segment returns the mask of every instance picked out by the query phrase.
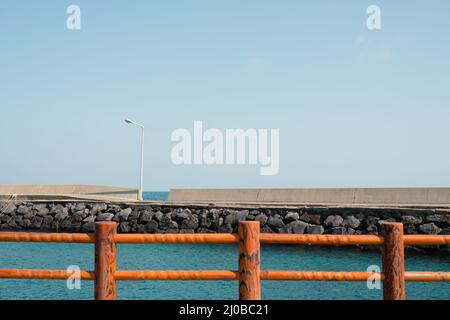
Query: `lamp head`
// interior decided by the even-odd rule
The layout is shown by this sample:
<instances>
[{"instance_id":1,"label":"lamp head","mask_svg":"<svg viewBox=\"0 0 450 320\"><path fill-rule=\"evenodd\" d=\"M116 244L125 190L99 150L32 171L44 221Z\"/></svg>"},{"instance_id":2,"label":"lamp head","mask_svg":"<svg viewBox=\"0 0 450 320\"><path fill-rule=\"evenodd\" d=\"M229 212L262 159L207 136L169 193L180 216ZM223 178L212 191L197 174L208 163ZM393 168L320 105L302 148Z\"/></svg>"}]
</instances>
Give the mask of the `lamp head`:
<instances>
[{"instance_id":1,"label":"lamp head","mask_svg":"<svg viewBox=\"0 0 450 320\"><path fill-rule=\"evenodd\" d=\"M128 124L132 124L133 122L131 119L127 118L126 117L125 122Z\"/></svg>"}]
</instances>

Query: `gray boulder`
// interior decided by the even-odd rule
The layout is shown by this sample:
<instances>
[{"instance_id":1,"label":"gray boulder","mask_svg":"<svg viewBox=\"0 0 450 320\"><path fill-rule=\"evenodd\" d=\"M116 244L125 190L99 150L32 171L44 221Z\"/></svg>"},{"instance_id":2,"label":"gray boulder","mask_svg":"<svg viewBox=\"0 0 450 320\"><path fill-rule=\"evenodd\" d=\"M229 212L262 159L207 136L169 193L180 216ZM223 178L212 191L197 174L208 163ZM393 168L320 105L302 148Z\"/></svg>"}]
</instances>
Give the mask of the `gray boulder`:
<instances>
[{"instance_id":1,"label":"gray boulder","mask_svg":"<svg viewBox=\"0 0 450 320\"><path fill-rule=\"evenodd\" d=\"M160 222L163 219L164 215L161 211L158 211L154 213L154 217L156 220Z\"/></svg>"},{"instance_id":2,"label":"gray boulder","mask_svg":"<svg viewBox=\"0 0 450 320\"><path fill-rule=\"evenodd\" d=\"M106 210L107 210L107 205L104 203L97 203L93 204L91 209L90 212L93 215L98 214L96 213L102 212Z\"/></svg>"},{"instance_id":3,"label":"gray boulder","mask_svg":"<svg viewBox=\"0 0 450 320\"><path fill-rule=\"evenodd\" d=\"M94 223L95 221L95 216L90 216L92 215L88 216L84 219L83 218L83 222L88 223Z\"/></svg>"},{"instance_id":4,"label":"gray boulder","mask_svg":"<svg viewBox=\"0 0 450 320\"><path fill-rule=\"evenodd\" d=\"M218 232L221 233L232 233L233 231L233 229L231 225L229 224L223 224L218 228Z\"/></svg>"},{"instance_id":5,"label":"gray boulder","mask_svg":"<svg viewBox=\"0 0 450 320\"><path fill-rule=\"evenodd\" d=\"M401 222L404 224L410 224L414 225L421 224L423 220L422 217L418 216L410 216L406 215L408 216L402 216L401 218Z\"/></svg>"},{"instance_id":6,"label":"gray boulder","mask_svg":"<svg viewBox=\"0 0 450 320\"><path fill-rule=\"evenodd\" d=\"M55 219L61 221L67 218L69 215L67 210L59 210L57 214L55 215Z\"/></svg>"},{"instance_id":7,"label":"gray boulder","mask_svg":"<svg viewBox=\"0 0 450 320\"><path fill-rule=\"evenodd\" d=\"M283 219L273 216L268 219L267 224L271 227L277 228L281 228L284 227L284 224L282 220Z\"/></svg>"},{"instance_id":8,"label":"gray boulder","mask_svg":"<svg viewBox=\"0 0 450 320\"><path fill-rule=\"evenodd\" d=\"M440 222L450 224L450 214L446 215L441 215L438 214L434 215L430 215L426 217L426 221L429 222Z\"/></svg>"},{"instance_id":9,"label":"gray boulder","mask_svg":"<svg viewBox=\"0 0 450 320\"><path fill-rule=\"evenodd\" d=\"M359 227L361 223L360 220L353 216L347 216L344 220L342 225L345 227L350 227L355 229Z\"/></svg>"},{"instance_id":10,"label":"gray boulder","mask_svg":"<svg viewBox=\"0 0 450 320\"><path fill-rule=\"evenodd\" d=\"M54 220L54 218L50 215L48 215L43 218L43 223L46 225L51 225L51 224Z\"/></svg>"},{"instance_id":11,"label":"gray boulder","mask_svg":"<svg viewBox=\"0 0 450 320\"><path fill-rule=\"evenodd\" d=\"M34 211L36 211L36 215L41 216L46 216L51 211L45 206L47 205L34 205L33 208Z\"/></svg>"},{"instance_id":12,"label":"gray boulder","mask_svg":"<svg viewBox=\"0 0 450 320\"><path fill-rule=\"evenodd\" d=\"M43 221L43 218L38 216L34 217L31 221L31 223L30 228L33 229L40 229Z\"/></svg>"},{"instance_id":13,"label":"gray boulder","mask_svg":"<svg viewBox=\"0 0 450 320\"><path fill-rule=\"evenodd\" d=\"M153 221L149 221L145 226L145 230L150 233L156 233L158 230L158 223L156 221L152 220Z\"/></svg>"},{"instance_id":14,"label":"gray boulder","mask_svg":"<svg viewBox=\"0 0 450 320\"><path fill-rule=\"evenodd\" d=\"M284 218L286 222L290 222L295 221L299 219L299 214L296 212L288 212L285 217L286 218Z\"/></svg>"},{"instance_id":15,"label":"gray boulder","mask_svg":"<svg viewBox=\"0 0 450 320\"><path fill-rule=\"evenodd\" d=\"M111 221L113 219L114 215L115 214L109 213L101 213L97 215L96 220L99 221Z\"/></svg>"},{"instance_id":16,"label":"gray boulder","mask_svg":"<svg viewBox=\"0 0 450 320\"><path fill-rule=\"evenodd\" d=\"M308 234L322 234L324 233L324 229L323 226L319 225L308 225L306 228L305 233Z\"/></svg>"},{"instance_id":17,"label":"gray boulder","mask_svg":"<svg viewBox=\"0 0 450 320\"><path fill-rule=\"evenodd\" d=\"M16 211L17 214L21 214L24 215L30 212L31 211L29 207L25 205L22 205L18 207Z\"/></svg>"},{"instance_id":18,"label":"gray boulder","mask_svg":"<svg viewBox=\"0 0 450 320\"><path fill-rule=\"evenodd\" d=\"M308 226L308 224L302 221L293 221L286 225L285 228L290 232L288 233L297 234L304 234L305 232L305 230Z\"/></svg>"},{"instance_id":19,"label":"gray boulder","mask_svg":"<svg viewBox=\"0 0 450 320\"><path fill-rule=\"evenodd\" d=\"M117 213L117 215L118 221L122 222L127 221L129 217L132 212L132 209L130 208L125 208Z\"/></svg>"},{"instance_id":20,"label":"gray boulder","mask_svg":"<svg viewBox=\"0 0 450 320\"><path fill-rule=\"evenodd\" d=\"M420 226L419 225L419 229L422 233L429 234L439 234L442 230L442 229L438 227L433 223L426 223L428 224L424 224Z\"/></svg>"},{"instance_id":21,"label":"gray boulder","mask_svg":"<svg viewBox=\"0 0 450 320\"><path fill-rule=\"evenodd\" d=\"M152 220L153 216L154 216L153 212L146 210L142 212L141 212L139 217L138 219L139 223L143 223L144 224Z\"/></svg>"},{"instance_id":22,"label":"gray boulder","mask_svg":"<svg viewBox=\"0 0 450 320\"><path fill-rule=\"evenodd\" d=\"M236 216L237 222L244 221L245 221L249 214L249 210L241 210L236 213Z\"/></svg>"},{"instance_id":23,"label":"gray boulder","mask_svg":"<svg viewBox=\"0 0 450 320\"><path fill-rule=\"evenodd\" d=\"M342 225L343 221L344 221L342 217L338 215L329 215L324 222L324 225L327 227L338 227Z\"/></svg>"},{"instance_id":24,"label":"gray boulder","mask_svg":"<svg viewBox=\"0 0 450 320\"><path fill-rule=\"evenodd\" d=\"M342 235L347 234L347 231L345 227L335 227L331 229L328 232L328 233Z\"/></svg>"},{"instance_id":25,"label":"gray boulder","mask_svg":"<svg viewBox=\"0 0 450 320\"><path fill-rule=\"evenodd\" d=\"M262 228L267 222L268 220L268 217L263 213L260 214L255 217L255 221L259 221Z\"/></svg>"},{"instance_id":26,"label":"gray boulder","mask_svg":"<svg viewBox=\"0 0 450 320\"><path fill-rule=\"evenodd\" d=\"M60 204L57 205L52 207L50 211L50 213L54 215L61 214L67 214L68 216L68 208L67 208Z\"/></svg>"},{"instance_id":27,"label":"gray boulder","mask_svg":"<svg viewBox=\"0 0 450 320\"><path fill-rule=\"evenodd\" d=\"M10 214L14 212L17 208L14 204L10 203L5 205L2 203L0 203L1 212L5 214Z\"/></svg>"},{"instance_id":28,"label":"gray boulder","mask_svg":"<svg viewBox=\"0 0 450 320\"><path fill-rule=\"evenodd\" d=\"M320 214L314 214L304 213L298 218L301 220L305 222L318 225L321 224L321 218Z\"/></svg>"},{"instance_id":29,"label":"gray boulder","mask_svg":"<svg viewBox=\"0 0 450 320\"><path fill-rule=\"evenodd\" d=\"M188 219L192 216L192 213L190 209L184 209L180 211L175 210L172 214L172 217L176 222L181 223L183 220Z\"/></svg>"}]
</instances>

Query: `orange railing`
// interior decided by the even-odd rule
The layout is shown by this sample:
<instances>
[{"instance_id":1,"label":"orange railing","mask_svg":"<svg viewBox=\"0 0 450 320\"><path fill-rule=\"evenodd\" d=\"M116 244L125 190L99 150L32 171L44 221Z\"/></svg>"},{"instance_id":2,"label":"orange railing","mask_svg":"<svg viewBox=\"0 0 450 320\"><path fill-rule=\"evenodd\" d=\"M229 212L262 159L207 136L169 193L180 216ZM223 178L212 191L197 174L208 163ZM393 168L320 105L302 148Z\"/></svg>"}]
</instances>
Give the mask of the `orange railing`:
<instances>
[{"instance_id":1,"label":"orange railing","mask_svg":"<svg viewBox=\"0 0 450 320\"><path fill-rule=\"evenodd\" d=\"M405 300L405 281L427 282L450 281L450 272L404 272L404 245L450 245L450 235L404 235L402 223L384 223L381 227L381 235L304 235L282 234L261 234L259 222L246 221L239 224L238 234L116 234L117 224L113 222L97 222L94 234L28 233L0 233L0 242L55 242L78 243L95 243L95 271L80 271L81 280L95 280L95 299L112 300L116 299L116 281L125 280L239 280L239 298L245 300L260 300L260 280L344 281L365 281L376 276L383 284L383 297L388 300ZM116 270L116 244L130 244L133 243L239 243L239 270L174 270L170 271L156 270ZM334 245L374 245L382 247L383 272L379 274L368 272L306 271L260 270L260 244ZM56 270L36 270L0 269L0 278L27 279L68 279L74 271Z\"/></svg>"}]
</instances>

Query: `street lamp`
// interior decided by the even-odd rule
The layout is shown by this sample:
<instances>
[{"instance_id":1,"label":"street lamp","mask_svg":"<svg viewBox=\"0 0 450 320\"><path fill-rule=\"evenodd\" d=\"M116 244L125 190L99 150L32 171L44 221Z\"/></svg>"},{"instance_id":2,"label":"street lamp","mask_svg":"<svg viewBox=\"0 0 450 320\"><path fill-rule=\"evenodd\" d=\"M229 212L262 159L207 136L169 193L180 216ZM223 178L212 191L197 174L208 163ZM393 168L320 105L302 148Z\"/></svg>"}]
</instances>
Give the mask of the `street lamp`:
<instances>
[{"instance_id":1,"label":"street lamp","mask_svg":"<svg viewBox=\"0 0 450 320\"><path fill-rule=\"evenodd\" d=\"M140 166L141 164L140 173L140 186L139 191L138 200L143 200L143 172L144 152L144 125L137 123L132 120L128 118L124 121L128 124L132 124L137 126L141 128L141 161Z\"/></svg>"}]
</instances>

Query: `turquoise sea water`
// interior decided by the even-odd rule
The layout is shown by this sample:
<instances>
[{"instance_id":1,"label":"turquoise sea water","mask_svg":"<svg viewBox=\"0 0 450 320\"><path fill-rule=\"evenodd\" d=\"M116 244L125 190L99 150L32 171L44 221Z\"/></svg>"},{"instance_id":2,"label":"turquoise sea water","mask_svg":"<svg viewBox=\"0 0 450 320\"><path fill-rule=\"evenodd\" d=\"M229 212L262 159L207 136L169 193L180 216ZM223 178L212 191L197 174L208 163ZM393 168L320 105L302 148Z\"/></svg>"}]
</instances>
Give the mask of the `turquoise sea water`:
<instances>
[{"instance_id":1,"label":"turquoise sea water","mask_svg":"<svg viewBox=\"0 0 450 320\"><path fill-rule=\"evenodd\" d=\"M176 245L118 245L118 269L152 269L159 270L192 269L237 269L237 245L210 245L184 244ZM303 270L364 271L371 265L381 265L380 254L376 251L363 251L351 248L329 248L297 246L262 246L261 269ZM0 268L66 269L69 265L76 265L85 270L92 270L94 261L94 246L89 244L0 243ZM118 299L237 299L238 285L236 281L118 281ZM381 290L368 290L366 283L332 282L278 281L262 281L262 298L267 299L380 299L382 295ZM66 282L59 280L18 280L0 279L0 299L93 299L93 283L89 281L82 281L80 290L75 289L71 290L67 289ZM407 283L407 299L450 299L450 283ZM411 271L450 271L450 257L444 256L407 255L406 268Z\"/></svg>"},{"instance_id":2,"label":"turquoise sea water","mask_svg":"<svg viewBox=\"0 0 450 320\"><path fill-rule=\"evenodd\" d=\"M169 192L143 192L143 199L146 200L155 200L164 201L168 199Z\"/></svg>"}]
</instances>

